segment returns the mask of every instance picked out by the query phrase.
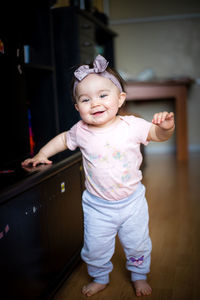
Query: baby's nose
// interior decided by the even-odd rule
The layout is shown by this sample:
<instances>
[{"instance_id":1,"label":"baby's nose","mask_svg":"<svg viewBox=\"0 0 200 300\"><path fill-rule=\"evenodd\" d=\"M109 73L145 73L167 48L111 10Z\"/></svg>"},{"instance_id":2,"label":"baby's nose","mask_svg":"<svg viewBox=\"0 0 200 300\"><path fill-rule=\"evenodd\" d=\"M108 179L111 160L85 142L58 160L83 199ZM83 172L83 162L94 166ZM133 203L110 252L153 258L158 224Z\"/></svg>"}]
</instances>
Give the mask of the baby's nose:
<instances>
[{"instance_id":1,"label":"baby's nose","mask_svg":"<svg viewBox=\"0 0 200 300\"><path fill-rule=\"evenodd\" d=\"M91 103L93 107L96 106L100 105L99 100L98 98L92 98L92 99Z\"/></svg>"}]
</instances>

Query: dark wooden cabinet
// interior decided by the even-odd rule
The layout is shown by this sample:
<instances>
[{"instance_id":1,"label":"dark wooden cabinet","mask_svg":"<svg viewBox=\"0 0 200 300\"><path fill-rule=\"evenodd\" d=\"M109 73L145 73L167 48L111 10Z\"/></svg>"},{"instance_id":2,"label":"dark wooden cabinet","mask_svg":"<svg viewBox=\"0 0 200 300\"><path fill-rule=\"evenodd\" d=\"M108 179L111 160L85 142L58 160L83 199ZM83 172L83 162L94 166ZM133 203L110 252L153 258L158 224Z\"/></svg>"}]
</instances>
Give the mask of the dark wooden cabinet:
<instances>
[{"instance_id":1,"label":"dark wooden cabinet","mask_svg":"<svg viewBox=\"0 0 200 300\"><path fill-rule=\"evenodd\" d=\"M26 99L29 112L31 129L33 134L34 148L34 153L37 153L40 148L56 135L60 133L59 122L57 96L56 79L56 75L54 53L54 45L52 29L52 19L51 10L47 0L46 5L42 4L39 4L32 13L33 22L29 34L26 30L28 36L26 45L24 45L24 62L22 66L25 76L25 81Z\"/></svg>"},{"instance_id":2,"label":"dark wooden cabinet","mask_svg":"<svg viewBox=\"0 0 200 300\"><path fill-rule=\"evenodd\" d=\"M72 166L61 171L55 176L51 177L45 184L44 188L48 198L47 209L47 213L48 233L51 238L49 240L49 245L51 264L55 273L64 267L63 266L68 264L73 257L80 248L82 244L83 234L83 223L81 205L82 190L81 173L81 165L79 161Z\"/></svg>"},{"instance_id":3,"label":"dark wooden cabinet","mask_svg":"<svg viewBox=\"0 0 200 300\"><path fill-rule=\"evenodd\" d=\"M3 300L18 299L48 299L55 289L72 270L80 257L83 235L83 226L81 202L81 195L84 187L81 165L81 156L79 152L65 151L53 158L58 162L50 166L40 166L31 173L25 171L20 167L20 162L31 155L36 153L43 145L60 132L67 130L77 122L80 118L72 102L70 91L70 85L73 72L79 65L91 62L98 53L103 54L113 67L114 65L114 55L113 46L115 33L89 13L80 10L74 7L52 8L49 0L41 1L37 0L31 4L27 1L23 6L17 2L11 14L9 5L1 10L1 16L5 17L6 23L0 17L0 38L4 45L4 51L0 52L1 79L0 84L2 93L0 123L1 127L0 192L0 296ZM9 24L13 15L12 30Z\"/></svg>"},{"instance_id":4,"label":"dark wooden cabinet","mask_svg":"<svg viewBox=\"0 0 200 300\"><path fill-rule=\"evenodd\" d=\"M1 103L0 106L0 132L1 146L0 167L6 166L9 161L11 162L17 159L21 159L30 152L29 139L29 135L27 107L26 99L25 82L25 78L24 74L19 67L20 63L20 59L17 57L16 53L23 50L14 42L9 40L7 42L1 35L1 27L0 29L0 38L3 44L4 41L4 53L0 53L0 70L1 68L0 77Z\"/></svg>"},{"instance_id":5,"label":"dark wooden cabinet","mask_svg":"<svg viewBox=\"0 0 200 300\"><path fill-rule=\"evenodd\" d=\"M17 3L3 4L1 8L0 29L0 36L1 44L0 59L1 77L0 84L1 90L0 129L0 136L2 145L1 149L0 168L10 168L13 163L23 160L27 156L33 154L30 143L30 137L32 137L35 144L34 154L51 138L59 133L58 123L57 100L53 46L52 31L51 12L48 0L42 1L37 0L29 4L22 4L23 0Z\"/></svg>"},{"instance_id":6,"label":"dark wooden cabinet","mask_svg":"<svg viewBox=\"0 0 200 300\"><path fill-rule=\"evenodd\" d=\"M59 285L71 271L80 258L80 251L82 246L83 236L83 221L82 214L81 197L83 189L81 155L78 153L65 160L52 166L42 166L41 170L31 175L27 175L15 185L10 186L0 194L0 242L1 272L0 276L1 288L1 296L3 300L10 299L48 299Z\"/></svg>"},{"instance_id":7,"label":"dark wooden cabinet","mask_svg":"<svg viewBox=\"0 0 200 300\"><path fill-rule=\"evenodd\" d=\"M114 37L117 35L91 14L75 7L66 7L54 8L50 5L51 1L46 0L44 1L35 1L30 10L27 3L24 7L24 14L21 6L16 6L16 15L20 15L20 25L16 26L12 31L8 25L8 21L4 24L1 19L0 38L4 45L4 52L0 52L1 82L0 80L1 90L3 95L1 107L1 116L0 120L2 148L3 154L0 160L0 167L8 165L11 161L22 160L27 156L37 153L40 148L56 135L71 128L80 118L78 113L74 108L71 96L71 81L74 70L81 64L87 64L93 61L94 57L99 53L105 56L109 62L110 66L114 66ZM9 18L9 6L2 14ZM17 146L13 152L13 142Z\"/></svg>"}]
</instances>

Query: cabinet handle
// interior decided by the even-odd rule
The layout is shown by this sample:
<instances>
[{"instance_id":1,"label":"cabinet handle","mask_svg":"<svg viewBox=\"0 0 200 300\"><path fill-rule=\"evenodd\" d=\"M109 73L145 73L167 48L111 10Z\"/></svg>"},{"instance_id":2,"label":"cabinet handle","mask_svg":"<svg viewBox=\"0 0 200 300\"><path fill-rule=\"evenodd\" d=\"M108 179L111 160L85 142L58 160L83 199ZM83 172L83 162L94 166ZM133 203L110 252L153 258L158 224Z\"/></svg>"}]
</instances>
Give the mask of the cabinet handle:
<instances>
[{"instance_id":1,"label":"cabinet handle","mask_svg":"<svg viewBox=\"0 0 200 300\"><path fill-rule=\"evenodd\" d=\"M81 44L85 47L89 47L92 46L92 43L87 41L86 41Z\"/></svg>"},{"instance_id":2,"label":"cabinet handle","mask_svg":"<svg viewBox=\"0 0 200 300\"><path fill-rule=\"evenodd\" d=\"M65 191L65 182L61 182L61 193L64 193Z\"/></svg>"},{"instance_id":3,"label":"cabinet handle","mask_svg":"<svg viewBox=\"0 0 200 300\"><path fill-rule=\"evenodd\" d=\"M90 24L86 23L82 24L81 27L83 29L87 29L85 30L92 28L92 26Z\"/></svg>"}]
</instances>

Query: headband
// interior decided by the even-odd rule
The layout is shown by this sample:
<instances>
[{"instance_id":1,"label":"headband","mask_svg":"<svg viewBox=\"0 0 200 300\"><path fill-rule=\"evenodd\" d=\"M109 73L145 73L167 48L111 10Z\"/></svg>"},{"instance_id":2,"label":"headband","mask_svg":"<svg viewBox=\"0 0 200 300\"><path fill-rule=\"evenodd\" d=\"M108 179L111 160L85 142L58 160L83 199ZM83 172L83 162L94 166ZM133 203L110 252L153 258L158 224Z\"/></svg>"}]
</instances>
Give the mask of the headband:
<instances>
[{"instance_id":1,"label":"headband","mask_svg":"<svg viewBox=\"0 0 200 300\"><path fill-rule=\"evenodd\" d=\"M92 74L97 74L101 76L109 79L117 86L121 93L122 91L122 87L118 79L112 74L106 71L106 69L109 63L103 56L99 55L98 54L93 63L93 68L89 68L89 65L83 65L78 68L74 73L74 75L76 78L75 83L74 81L73 93L75 96L75 90L78 83L84 79L87 75Z\"/></svg>"}]
</instances>

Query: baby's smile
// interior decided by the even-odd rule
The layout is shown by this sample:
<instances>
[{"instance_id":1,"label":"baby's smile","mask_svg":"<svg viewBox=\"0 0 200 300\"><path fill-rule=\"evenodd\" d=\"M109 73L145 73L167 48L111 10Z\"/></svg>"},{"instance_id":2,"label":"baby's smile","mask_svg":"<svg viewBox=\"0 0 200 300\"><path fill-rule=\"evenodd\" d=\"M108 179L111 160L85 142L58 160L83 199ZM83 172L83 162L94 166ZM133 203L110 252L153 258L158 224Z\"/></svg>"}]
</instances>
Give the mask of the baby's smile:
<instances>
[{"instance_id":1,"label":"baby's smile","mask_svg":"<svg viewBox=\"0 0 200 300\"><path fill-rule=\"evenodd\" d=\"M91 114L94 116L98 116L104 113L106 111L97 111Z\"/></svg>"}]
</instances>

